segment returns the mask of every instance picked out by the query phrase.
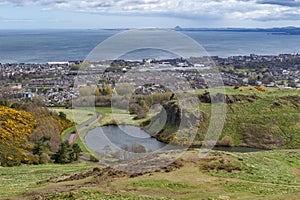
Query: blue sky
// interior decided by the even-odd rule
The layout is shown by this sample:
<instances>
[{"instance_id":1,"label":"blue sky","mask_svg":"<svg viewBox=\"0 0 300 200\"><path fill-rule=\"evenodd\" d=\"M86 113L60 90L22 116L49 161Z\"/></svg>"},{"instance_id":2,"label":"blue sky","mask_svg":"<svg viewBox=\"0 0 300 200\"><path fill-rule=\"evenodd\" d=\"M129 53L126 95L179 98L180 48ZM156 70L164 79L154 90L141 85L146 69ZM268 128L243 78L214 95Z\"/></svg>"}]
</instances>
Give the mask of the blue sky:
<instances>
[{"instance_id":1,"label":"blue sky","mask_svg":"<svg viewBox=\"0 0 300 200\"><path fill-rule=\"evenodd\" d=\"M184 27L271 27L294 26L300 26L300 0L200 0L88 0L9 0L0 0L0 29L29 29L52 28L137 28L153 27L166 28L174 27L178 25Z\"/></svg>"}]
</instances>

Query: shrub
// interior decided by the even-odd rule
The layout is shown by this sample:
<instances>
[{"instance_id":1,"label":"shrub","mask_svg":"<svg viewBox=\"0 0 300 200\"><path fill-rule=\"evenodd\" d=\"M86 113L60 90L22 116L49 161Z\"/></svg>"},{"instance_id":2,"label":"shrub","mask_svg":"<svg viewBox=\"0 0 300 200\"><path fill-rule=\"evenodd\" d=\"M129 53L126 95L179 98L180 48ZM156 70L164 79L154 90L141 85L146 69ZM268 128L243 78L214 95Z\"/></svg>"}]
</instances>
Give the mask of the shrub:
<instances>
[{"instance_id":1,"label":"shrub","mask_svg":"<svg viewBox=\"0 0 300 200\"><path fill-rule=\"evenodd\" d=\"M29 145L27 141L29 137L32 133L37 123L33 116L29 112L20 111L4 106L0 106L0 165L5 166L13 166L20 165L22 162L27 163L24 160L24 154L27 154Z\"/></svg>"},{"instance_id":2,"label":"shrub","mask_svg":"<svg viewBox=\"0 0 300 200\"><path fill-rule=\"evenodd\" d=\"M119 151L115 150L117 151L112 151L110 154L113 158L118 159L120 159L120 151Z\"/></svg>"},{"instance_id":3,"label":"shrub","mask_svg":"<svg viewBox=\"0 0 300 200\"><path fill-rule=\"evenodd\" d=\"M254 88L259 91L264 92L267 90L263 87L259 86L255 86Z\"/></svg>"},{"instance_id":4,"label":"shrub","mask_svg":"<svg viewBox=\"0 0 300 200\"><path fill-rule=\"evenodd\" d=\"M136 120L143 119L147 117L147 113L146 110L142 109L140 110L139 110L137 114L134 118L134 120Z\"/></svg>"},{"instance_id":5,"label":"shrub","mask_svg":"<svg viewBox=\"0 0 300 200\"><path fill-rule=\"evenodd\" d=\"M34 146L32 150L32 153L36 155L40 155L39 156L43 154L44 153L48 154L47 153L51 152L51 146L49 144L45 144L45 142L50 141L51 137L49 136L43 136Z\"/></svg>"},{"instance_id":6,"label":"shrub","mask_svg":"<svg viewBox=\"0 0 300 200\"><path fill-rule=\"evenodd\" d=\"M27 164L31 164L38 165L39 163L39 156L38 155L34 155L30 153L31 154L26 155L26 158L24 160L25 162L23 163Z\"/></svg>"},{"instance_id":7,"label":"shrub","mask_svg":"<svg viewBox=\"0 0 300 200\"><path fill-rule=\"evenodd\" d=\"M45 153L42 153L39 157L39 163L42 164L47 164L52 162L52 161L49 155Z\"/></svg>"},{"instance_id":8,"label":"shrub","mask_svg":"<svg viewBox=\"0 0 300 200\"><path fill-rule=\"evenodd\" d=\"M80 148L77 144L71 145L67 142L69 141L66 141L62 143L61 144L58 151L53 155L53 160L54 158L55 163L63 164L72 163L73 161L77 161L79 157L79 153L81 152Z\"/></svg>"},{"instance_id":9,"label":"shrub","mask_svg":"<svg viewBox=\"0 0 300 200\"><path fill-rule=\"evenodd\" d=\"M99 159L92 155L90 155L90 161L95 162L99 162Z\"/></svg>"},{"instance_id":10,"label":"shrub","mask_svg":"<svg viewBox=\"0 0 300 200\"><path fill-rule=\"evenodd\" d=\"M225 136L218 144L218 145L223 146L230 147L234 146L234 143L232 137L228 136Z\"/></svg>"},{"instance_id":11,"label":"shrub","mask_svg":"<svg viewBox=\"0 0 300 200\"><path fill-rule=\"evenodd\" d=\"M146 150L144 146L140 144L136 143L135 143L131 145L130 146L128 150L131 152L136 153L146 153Z\"/></svg>"}]
</instances>

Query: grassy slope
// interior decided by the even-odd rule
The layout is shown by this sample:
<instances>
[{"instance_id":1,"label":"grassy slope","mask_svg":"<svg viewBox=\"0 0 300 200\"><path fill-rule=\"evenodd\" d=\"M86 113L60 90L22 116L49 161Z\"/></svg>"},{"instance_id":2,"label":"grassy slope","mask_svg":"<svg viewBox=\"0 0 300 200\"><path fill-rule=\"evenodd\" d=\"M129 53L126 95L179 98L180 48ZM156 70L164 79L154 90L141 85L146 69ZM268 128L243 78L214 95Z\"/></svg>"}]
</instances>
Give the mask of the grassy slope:
<instances>
[{"instance_id":1,"label":"grassy slope","mask_svg":"<svg viewBox=\"0 0 300 200\"><path fill-rule=\"evenodd\" d=\"M70 121L75 122L78 124L82 124L89 120L90 119L95 117L95 113L89 109L73 109L57 108L53 108L49 110L52 110L58 113L61 112L65 113L67 117Z\"/></svg>"},{"instance_id":2,"label":"grassy slope","mask_svg":"<svg viewBox=\"0 0 300 200\"><path fill-rule=\"evenodd\" d=\"M300 105L295 105L290 101L286 101L279 98L300 95L300 90L290 89L282 89L268 88L266 92L261 92L254 89L247 88L243 88L243 91L233 89L226 87L226 94L231 95L249 95L247 96L255 95L260 98L251 103L243 101L227 105L227 114L225 124L221 138L227 134L233 138L235 145L239 145L243 143L243 138L241 133L247 131L251 134L267 131L269 133L283 137L285 139L286 143L285 147L290 148L300 148L300 136L299 132L300 128ZM202 103L199 108L206 114L209 119L210 108L209 104ZM209 120L208 120L202 124L203 128L198 139L202 139L205 133L209 123ZM275 102L280 104L280 106L274 106ZM203 93L205 91L199 91L199 93ZM256 131L250 129L254 127Z\"/></svg>"},{"instance_id":3,"label":"grassy slope","mask_svg":"<svg viewBox=\"0 0 300 200\"><path fill-rule=\"evenodd\" d=\"M164 172L156 172L132 178L123 177L106 180L101 180L94 184L86 184L69 192L66 186L64 191L57 192L53 191L44 199L198 199L268 199L298 199L300 192L300 175L299 150L278 150L276 151L263 152L240 154L242 153L233 153L211 152L206 159L199 159L198 155L200 151L189 151L182 157L184 165L183 167L174 171L168 173ZM90 166L75 166L69 165L63 168L61 166L53 168L51 165L49 167L45 166L35 166L15 168L7 168L2 173L1 179L5 181L0 187L5 187L5 191L1 193L1 197L22 192L30 188L38 188L46 190L54 185L47 185L39 186L33 183L39 180L54 176L60 175L68 169L67 173L87 170ZM231 173L224 170L204 170L203 166L208 165L221 166L223 162L226 167L240 167L242 171L234 169ZM58 190L67 185L75 185L77 182L63 182L56 186ZM94 178L87 178L79 183L90 182ZM10 193L9 189L13 188L14 193Z\"/></svg>"},{"instance_id":4,"label":"grassy slope","mask_svg":"<svg viewBox=\"0 0 300 200\"><path fill-rule=\"evenodd\" d=\"M35 184L40 181L45 180L52 177L60 176L64 174L72 174L90 170L94 167L90 164L84 163L79 163L77 164L60 165L54 164L42 165L32 166L34 165L27 166L25 165L17 167L4 168L0 168L0 198L9 197L15 196L30 190L43 187L44 186Z\"/></svg>"},{"instance_id":5,"label":"grassy slope","mask_svg":"<svg viewBox=\"0 0 300 200\"><path fill-rule=\"evenodd\" d=\"M113 108L114 109L110 108L95 107L96 111L104 116L104 118L98 123L102 126L110 123L115 120L119 123L117 124L127 124L139 126L145 119L138 120L134 120L132 119L136 116L134 115L130 115L127 111ZM152 113L151 112L149 116L151 116L154 114Z\"/></svg>"}]
</instances>

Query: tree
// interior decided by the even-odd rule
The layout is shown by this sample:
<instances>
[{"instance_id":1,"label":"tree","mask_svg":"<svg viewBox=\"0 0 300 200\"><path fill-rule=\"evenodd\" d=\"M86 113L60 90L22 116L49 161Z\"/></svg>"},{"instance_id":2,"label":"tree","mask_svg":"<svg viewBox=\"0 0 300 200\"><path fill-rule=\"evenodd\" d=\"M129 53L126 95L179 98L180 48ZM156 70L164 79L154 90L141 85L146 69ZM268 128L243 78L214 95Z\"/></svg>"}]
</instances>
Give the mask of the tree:
<instances>
[{"instance_id":1,"label":"tree","mask_svg":"<svg viewBox=\"0 0 300 200\"><path fill-rule=\"evenodd\" d=\"M41 137L39 141L35 144L32 150L32 152L34 155L38 155L40 156L44 153L48 154L52 152L51 150L51 146L49 144L45 144L45 142L50 141L51 137L49 136L45 136Z\"/></svg>"},{"instance_id":2,"label":"tree","mask_svg":"<svg viewBox=\"0 0 300 200\"><path fill-rule=\"evenodd\" d=\"M254 77L249 77L248 80L248 84L251 85L256 85L256 79L252 78Z\"/></svg>"},{"instance_id":3,"label":"tree","mask_svg":"<svg viewBox=\"0 0 300 200\"><path fill-rule=\"evenodd\" d=\"M290 79L289 78L288 82L287 82L289 87L296 87L296 82L294 80Z\"/></svg>"},{"instance_id":4,"label":"tree","mask_svg":"<svg viewBox=\"0 0 300 200\"><path fill-rule=\"evenodd\" d=\"M8 106L8 102L4 100L0 100L0 106Z\"/></svg>"},{"instance_id":5,"label":"tree","mask_svg":"<svg viewBox=\"0 0 300 200\"><path fill-rule=\"evenodd\" d=\"M65 113L63 112L59 112L59 115L60 119L65 120L67 120L67 117Z\"/></svg>"},{"instance_id":6,"label":"tree","mask_svg":"<svg viewBox=\"0 0 300 200\"><path fill-rule=\"evenodd\" d=\"M132 94L134 91L134 86L132 84L126 83L119 83L121 84L117 84L116 89L117 94L121 96L125 96L132 95Z\"/></svg>"},{"instance_id":7,"label":"tree","mask_svg":"<svg viewBox=\"0 0 300 200\"><path fill-rule=\"evenodd\" d=\"M106 96L111 96L113 93L113 91L110 85L108 84L104 84L104 85L96 89L95 94L97 96L101 96L99 95Z\"/></svg>"},{"instance_id":8,"label":"tree","mask_svg":"<svg viewBox=\"0 0 300 200\"><path fill-rule=\"evenodd\" d=\"M80 96L91 96L92 95L92 91L91 87L87 86L79 88L79 92Z\"/></svg>"},{"instance_id":9,"label":"tree","mask_svg":"<svg viewBox=\"0 0 300 200\"><path fill-rule=\"evenodd\" d=\"M76 143L72 145L72 148L74 152L74 161L77 161L79 158L79 154L82 152L80 146Z\"/></svg>"},{"instance_id":10,"label":"tree","mask_svg":"<svg viewBox=\"0 0 300 200\"><path fill-rule=\"evenodd\" d=\"M53 158L55 162L55 163L64 164L71 163L74 161L78 160L79 156L79 154L81 151L80 147L77 144L71 145L67 142L69 141L66 141L60 144L62 145L59 146L59 150L54 154Z\"/></svg>"}]
</instances>

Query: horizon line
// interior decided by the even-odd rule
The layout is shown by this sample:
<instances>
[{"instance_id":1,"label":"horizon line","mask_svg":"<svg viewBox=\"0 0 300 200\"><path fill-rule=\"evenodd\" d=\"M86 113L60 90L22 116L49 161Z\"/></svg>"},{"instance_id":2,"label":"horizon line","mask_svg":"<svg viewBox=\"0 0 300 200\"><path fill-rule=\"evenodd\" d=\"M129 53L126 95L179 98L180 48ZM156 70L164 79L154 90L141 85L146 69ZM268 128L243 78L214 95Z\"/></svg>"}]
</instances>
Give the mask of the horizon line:
<instances>
[{"instance_id":1,"label":"horizon line","mask_svg":"<svg viewBox=\"0 0 300 200\"><path fill-rule=\"evenodd\" d=\"M185 30L189 29L202 30L263 30L282 29L300 29L300 26L295 26L267 27L186 27L176 26L174 27L122 27L124 28L119 27L103 28L105 27L94 28L96 27L90 28L86 27L86 28L81 27L73 28L64 28L60 27L58 28L27 28L0 28L0 31L5 30L132 30L153 29L172 30Z\"/></svg>"}]
</instances>

